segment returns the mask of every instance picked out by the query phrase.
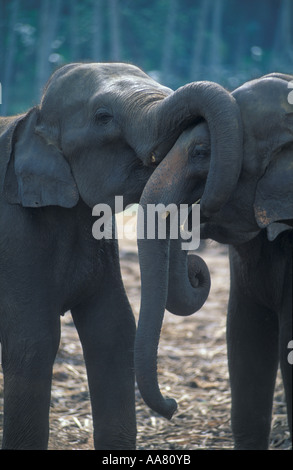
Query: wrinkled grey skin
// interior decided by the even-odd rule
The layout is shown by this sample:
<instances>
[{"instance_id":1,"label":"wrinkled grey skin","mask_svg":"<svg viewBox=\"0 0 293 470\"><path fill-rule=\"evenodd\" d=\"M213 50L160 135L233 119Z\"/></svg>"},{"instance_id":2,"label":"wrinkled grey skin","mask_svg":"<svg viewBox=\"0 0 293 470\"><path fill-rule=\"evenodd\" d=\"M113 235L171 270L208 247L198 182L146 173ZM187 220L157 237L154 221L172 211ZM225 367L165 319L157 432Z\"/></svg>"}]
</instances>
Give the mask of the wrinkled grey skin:
<instances>
[{"instance_id":1,"label":"wrinkled grey skin","mask_svg":"<svg viewBox=\"0 0 293 470\"><path fill-rule=\"evenodd\" d=\"M292 368L287 359L289 353L288 344L292 337L292 286L293 204L293 106L288 103L288 83L293 77L280 74L273 74L244 84L232 93L239 107L243 124L243 155L234 154L234 158L243 158L241 173L235 189L225 204L210 216L201 211L201 238L209 238L230 245L231 285L228 312L227 334L229 367L232 393L232 425L236 449L267 449L269 441L273 394L277 367L280 360L287 402L289 426L292 432ZM154 203L186 203L191 204L198 200L205 191L212 156L210 130L205 121L183 133L149 180L142 195L143 204ZM167 262L158 259L157 251L162 250L162 240L153 240L151 248L139 244L140 256L144 261L141 267L143 275L152 265L152 274L167 272ZM136 374L144 374L147 391L153 390L148 402L155 408L162 399L158 391L154 364L144 366L140 364L141 369ZM148 344L157 342L157 330L150 341L152 325L148 325ZM155 317L143 304L140 315ZM144 332L138 326L137 339L143 343ZM150 293L146 284L141 299L147 298ZM163 304L158 294L152 304ZM143 318L139 323L145 327L147 320ZM137 344L137 355L144 346ZM153 324L155 330L161 319ZM173 295L180 296L179 288ZM144 250L148 255L148 262L144 255ZM232 136L226 133L228 141Z\"/></svg>"},{"instance_id":2,"label":"wrinkled grey skin","mask_svg":"<svg viewBox=\"0 0 293 470\"><path fill-rule=\"evenodd\" d=\"M207 82L193 83L173 92L157 83L135 66L124 64L71 64L63 67L53 74L46 87L40 104L19 117L0 118L0 175L1 179L0 224L0 333L3 357L4 385L4 424L3 447L13 449L45 449L48 441L48 419L53 362L59 345L60 315L70 309L82 343L87 370L93 413L95 449L134 449L136 436L133 357L135 325L121 279L116 240L95 240L92 235L92 208L98 203L108 204L114 209L115 195L124 196L124 205L138 202L148 178L185 128L203 115L212 125L211 115L217 108L218 95L224 94L227 102L227 116L233 114L233 100L220 86ZM206 206L217 204L217 191L206 196ZM212 109L206 102L213 99ZM214 126L216 135L222 131ZM178 282L173 272L173 283ZM225 114L222 122L228 122Z\"/></svg>"}]
</instances>

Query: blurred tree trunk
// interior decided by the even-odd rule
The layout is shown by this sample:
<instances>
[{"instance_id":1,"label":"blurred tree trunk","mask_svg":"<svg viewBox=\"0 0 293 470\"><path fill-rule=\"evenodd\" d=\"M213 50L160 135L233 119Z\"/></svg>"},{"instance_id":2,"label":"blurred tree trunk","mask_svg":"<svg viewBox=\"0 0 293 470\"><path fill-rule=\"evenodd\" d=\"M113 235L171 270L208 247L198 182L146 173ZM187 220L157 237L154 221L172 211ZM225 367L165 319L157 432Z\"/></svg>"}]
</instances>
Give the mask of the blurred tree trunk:
<instances>
[{"instance_id":1,"label":"blurred tree trunk","mask_svg":"<svg viewBox=\"0 0 293 470\"><path fill-rule=\"evenodd\" d=\"M37 49L36 74L36 87L37 95L41 97L41 92L44 85L48 77L50 72L49 61L49 56L51 48L51 45L49 41L49 33L50 23L49 19L50 13L50 0L42 0L41 4L39 22L39 40Z\"/></svg>"},{"instance_id":2,"label":"blurred tree trunk","mask_svg":"<svg viewBox=\"0 0 293 470\"><path fill-rule=\"evenodd\" d=\"M222 62L221 53L221 43L222 39L221 30L223 14L224 6L224 0L218 0L213 3L214 9L213 7L212 26L212 32L210 52L210 58L209 65L212 79L215 81L220 81L220 77L221 73L220 68Z\"/></svg>"},{"instance_id":3,"label":"blurred tree trunk","mask_svg":"<svg viewBox=\"0 0 293 470\"><path fill-rule=\"evenodd\" d=\"M205 34L207 30L207 23L208 15L210 11L211 7L211 0L202 0L200 10L196 24L193 44L194 44L191 62L191 74L190 78L193 82L201 73L203 62L203 58L202 56L204 48L205 38Z\"/></svg>"},{"instance_id":4,"label":"blurred tree trunk","mask_svg":"<svg viewBox=\"0 0 293 470\"><path fill-rule=\"evenodd\" d=\"M4 20L5 18L5 7L4 0L0 0L0 84L3 80L4 60L4 48L5 28Z\"/></svg>"},{"instance_id":5,"label":"blurred tree trunk","mask_svg":"<svg viewBox=\"0 0 293 470\"><path fill-rule=\"evenodd\" d=\"M292 0L282 0L281 7L277 24L272 54L271 64L272 68L276 71L281 67L289 70L291 68L292 70L293 56L293 46L292 39L293 41L292 28L292 17L293 13Z\"/></svg>"},{"instance_id":6,"label":"blurred tree trunk","mask_svg":"<svg viewBox=\"0 0 293 470\"><path fill-rule=\"evenodd\" d=\"M39 23L39 32L40 32L38 48L37 47L36 78L36 91L39 98L42 94L42 90L51 73L50 54L52 50L52 44L57 32L58 21L60 16L61 0L42 0L41 5Z\"/></svg>"},{"instance_id":7,"label":"blurred tree trunk","mask_svg":"<svg viewBox=\"0 0 293 470\"><path fill-rule=\"evenodd\" d=\"M109 4L110 10L109 12L110 16L110 56L112 61L121 61L121 54L120 31L119 10L118 6L119 4L119 0L109 0Z\"/></svg>"},{"instance_id":8,"label":"blurred tree trunk","mask_svg":"<svg viewBox=\"0 0 293 470\"><path fill-rule=\"evenodd\" d=\"M91 58L95 61L102 61L102 46L103 30L102 13L104 5L103 0L93 0L92 29L92 45Z\"/></svg>"},{"instance_id":9,"label":"blurred tree trunk","mask_svg":"<svg viewBox=\"0 0 293 470\"><path fill-rule=\"evenodd\" d=\"M174 43L175 32L177 11L178 9L178 0L170 0L165 32L162 56L162 63L161 67L163 78L163 80L167 80L172 74L172 55Z\"/></svg>"},{"instance_id":10,"label":"blurred tree trunk","mask_svg":"<svg viewBox=\"0 0 293 470\"><path fill-rule=\"evenodd\" d=\"M78 0L70 0L70 17L69 21L70 35L70 60L74 62L78 60L80 56L79 51L79 44L78 21Z\"/></svg>"},{"instance_id":11,"label":"blurred tree trunk","mask_svg":"<svg viewBox=\"0 0 293 470\"><path fill-rule=\"evenodd\" d=\"M1 114L6 115L8 111L10 94L10 89L13 75L13 71L16 49L16 42L15 25L17 21L18 14L19 8L19 0L14 0L9 3L10 11L10 15L8 33L6 52L4 59L4 67L2 89L2 105ZM3 11L5 4L5 2L1 10Z\"/></svg>"},{"instance_id":12,"label":"blurred tree trunk","mask_svg":"<svg viewBox=\"0 0 293 470\"><path fill-rule=\"evenodd\" d=\"M247 11L243 2L238 8L238 13L242 20L237 26L237 38L233 50L232 62L232 66L234 71L234 75L236 76L244 69L245 71L245 61L246 55L249 50L249 38L247 32L247 26L248 20L247 15Z\"/></svg>"}]
</instances>

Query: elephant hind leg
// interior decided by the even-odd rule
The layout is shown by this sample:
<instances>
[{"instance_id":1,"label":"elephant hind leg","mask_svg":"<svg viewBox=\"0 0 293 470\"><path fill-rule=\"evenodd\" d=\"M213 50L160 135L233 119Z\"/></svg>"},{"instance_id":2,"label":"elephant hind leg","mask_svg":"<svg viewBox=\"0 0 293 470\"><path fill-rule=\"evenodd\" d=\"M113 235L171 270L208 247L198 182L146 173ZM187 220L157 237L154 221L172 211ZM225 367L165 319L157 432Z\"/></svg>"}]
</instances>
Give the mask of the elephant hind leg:
<instances>
[{"instance_id":1,"label":"elephant hind leg","mask_svg":"<svg viewBox=\"0 0 293 470\"><path fill-rule=\"evenodd\" d=\"M286 398L287 408L288 423L291 435L291 441L292 439L292 369L292 364L288 357L290 352L292 349L288 347L291 340L292 342L292 331L293 333L292 324L292 280L289 276L286 278L287 282L283 291L287 293L283 298L283 302L280 313L280 363Z\"/></svg>"},{"instance_id":2,"label":"elephant hind leg","mask_svg":"<svg viewBox=\"0 0 293 470\"><path fill-rule=\"evenodd\" d=\"M236 449L268 449L269 441L273 398L278 361L278 318L274 313L258 305L232 290L230 295L227 330L228 360L232 399L231 423Z\"/></svg>"},{"instance_id":3,"label":"elephant hind leg","mask_svg":"<svg viewBox=\"0 0 293 470\"><path fill-rule=\"evenodd\" d=\"M289 342L291 341L292 333L292 320L291 323L286 325L281 326L280 337L280 362L283 381L285 392L286 398L287 410L288 424L292 441L292 378L292 363L290 363L288 359L288 355L291 350L288 347Z\"/></svg>"}]
</instances>

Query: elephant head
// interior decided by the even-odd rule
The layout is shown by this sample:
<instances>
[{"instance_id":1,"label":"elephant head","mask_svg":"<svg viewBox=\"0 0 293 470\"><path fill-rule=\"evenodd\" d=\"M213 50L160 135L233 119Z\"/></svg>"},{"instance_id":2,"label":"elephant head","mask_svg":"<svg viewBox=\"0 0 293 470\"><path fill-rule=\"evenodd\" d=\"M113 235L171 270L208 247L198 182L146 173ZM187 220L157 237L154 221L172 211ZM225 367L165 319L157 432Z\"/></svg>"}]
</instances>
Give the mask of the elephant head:
<instances>
[{"instance_id":1,"label":"elephant head","mask_svg":"<svg viewBox=\"0 0 293 470\"><path fill-rule=\"evenodd\" d=\"M226 97L228 109L224 113L218 103L219 87L215 84L207 82L192 83L175 92L161 85L135 66L117 63L84 63L64 65L52 75L47 84L40 104L21 116L11 120L2 118L0 128L5 129L5 155L1 162L7 166L4 184L4 194L10 203L21 204L25 207L37 207L56 205L68 208L73 207L80 197L90 208L101 202L114 208L115 195L124 195L124 206L138 201L144 186L156 166L166 154L186 126L203 116L216 128L212 139L221 140L221 127L212 123L218 122L217 113L221 113L223 124L227 123L231 110L230 96ZM209 191L206 195L206 206L207 212L212 204L219 204L219 192L214 190L211 180ZM235 169L235 180L237 180L238 164ZM233 187L233 180L226 183Z\"/></svg>"},{"instance_id":2,"label":"elephant head","mask_svg":"<svg viewBox=\"0 0 293 470\"><path fill-rule=\"evenodd\" d=\"M288 100L288 82L292 77L275 74L245 84L232 93L231 97L241 114L231 134L231 128L225 128L221 136L230 152L226 153L218 140L213 137L214 130L206 120L184 131L160 165L158 166L146 185L141 198L142 207L160 203L167 207L170 203L178 205L183 203L191 205L200 199L204 203L210 187L210 177L222 203L211 206L209 211L205 210L206 205L201 203L201 238L211 238L223 243L234 244L242 243L256 236L262 228L266 228L271 239L283 230L291 229L293 216L293 177L292 168L293 146L293 109ZM168 240L139 240L138 246L142 281L142 301L139 319L135 352L136 373L141 394L149 406L163 415L170 418L176 407L174 400L164 400L159 390L156 371L157 349L167 295L169 259ZM186 283L190 291L190 278L181 268L179 276L169 289L173 298L188 297ZM178 247L169 254L174 259L186 259L186 255ZM242 172L235 175L234 165L230 166L229 161L233 162L238 161ZM234 188L227 192L227 182L231 176ZM196 290L203 287L202 275L197 288L190 295L195 295ZM230 143L235 141L235 136L239 147L230 147ZM217 154L217 168L212 164ZM201 306L202 300L198 304L194 310ZM172 273L173 282L177 273ZM221 122L221 113L217 117ZM230 120L235 121L235 115Z\"/></svg>"},{"instance_id":3,"label":"elephant head","mask_svg":"<svg viewBox=\"0 0 293 470\"><path fill-rule=\"evenodd\" d=\"M9 152L4 156L9 163L5 178L4 193L10 203L18 203L26 207L39 207L51 205L57 205L68 208L75 206L80 198L91 207L100 202L107 203L114 209L114 195L124 195L125 205L139 200L141 192L154 167L151 157L154 148L158 146L154 130L155 124L147 119L147 113L149 106L167 97L172 91L156 82L136 67L125 64L102 64L98 63L82 64L65 65L53 74L45 87L41 103L10 122L10 129L9 145L4 145ZM2 118L2 126L5 130L8 118ZM148 137L142 129L144 125L149 130Z\"/></svg>"}]
</instances>

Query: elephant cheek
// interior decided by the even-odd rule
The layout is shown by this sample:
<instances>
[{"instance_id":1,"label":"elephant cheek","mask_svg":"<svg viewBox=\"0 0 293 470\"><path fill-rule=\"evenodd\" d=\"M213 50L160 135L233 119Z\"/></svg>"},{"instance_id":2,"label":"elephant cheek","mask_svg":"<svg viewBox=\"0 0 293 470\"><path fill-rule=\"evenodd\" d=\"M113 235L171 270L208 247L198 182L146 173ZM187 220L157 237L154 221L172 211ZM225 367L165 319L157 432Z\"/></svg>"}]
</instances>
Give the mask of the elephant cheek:
<instances>
[{"instance_id":1,"label":"elephant cheek","mask_svg":"<svg viewBox=\"0 0 293 470\"><path fill-rule=\"evenodd\" d=\"M78 188L80 196L85 203L90 207L94 207L97 203L102 202L101 197L101 186L97 172L91 166L88 162L77 161L71 164L72 173Z\"/></svg>"}]
</instances>

